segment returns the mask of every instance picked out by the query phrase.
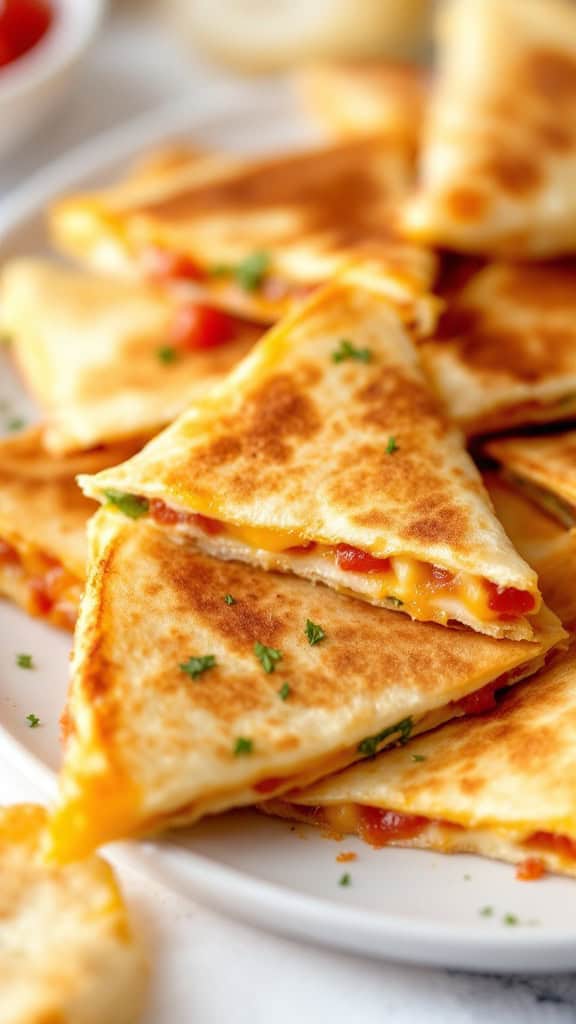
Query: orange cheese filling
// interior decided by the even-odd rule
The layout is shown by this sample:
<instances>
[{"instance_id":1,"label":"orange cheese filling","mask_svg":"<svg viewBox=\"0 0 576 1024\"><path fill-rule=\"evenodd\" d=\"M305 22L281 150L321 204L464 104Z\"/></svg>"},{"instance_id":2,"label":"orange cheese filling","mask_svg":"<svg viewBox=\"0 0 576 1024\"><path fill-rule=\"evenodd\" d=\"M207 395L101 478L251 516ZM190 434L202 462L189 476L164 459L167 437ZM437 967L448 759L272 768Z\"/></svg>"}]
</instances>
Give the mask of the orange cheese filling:
<instances>
[{"instance_id":1,"label":"orange cheese filling","mask_svg":"<svg viewBox=\"0 0 576 1024\"><path fill-rule=\"evenodd\" d=\"M174 510L158 498L149 502L149 511L153 519L162 526L191 524L207 535L235 538L253 548L279 554L294 555L314 553L332 561L341 572L365 574L378 578L383 603L396 608L404 608L412 617L420 620L446 622L459 619L459 608L466 609L468 618L482 622L514 622L536 610L537 602L533 593L512 587L500 588L492 581L463 572L454 573L445 568L406 556L379 557L348 544L325 545L312 540L306 540L294 533L257 527L238 527L200 514Z\"/></svg>"},{"instance_id":2,"label":"orange cheese filling","mask_svg":"<svg viewBox=\"0 0 576 1024\"><path fill-rule=\"evenodd\" d=\"M14 576L26 585L26 596L25 609L31 615L45 620L59 627L73 631L77 617L83 583L74 576L57 560L33 548L17 548L0 538L0 572Z\"/></svg>"}]
</instances>

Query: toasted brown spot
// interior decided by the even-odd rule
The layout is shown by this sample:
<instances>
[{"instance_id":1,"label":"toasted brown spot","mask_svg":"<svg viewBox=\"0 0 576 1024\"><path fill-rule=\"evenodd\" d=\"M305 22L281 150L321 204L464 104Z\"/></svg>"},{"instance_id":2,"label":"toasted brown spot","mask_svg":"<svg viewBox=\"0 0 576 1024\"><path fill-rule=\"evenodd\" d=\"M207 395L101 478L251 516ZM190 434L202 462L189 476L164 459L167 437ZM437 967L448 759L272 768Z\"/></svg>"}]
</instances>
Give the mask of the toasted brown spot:
<instances>
[{"instance_id":1,"label":"toasted brown spot","mask_svg":"<svg viewBox=\"0 0 576 1024\"><path fill-rule=\"evenodd\" d=\"M447 192L444 197L444 204L448 213L457 220L465 222L472 222L481 221L487 214L490 201L487 194L471 187L457 187Z\"/></svg>"},{"instance_id":2,"label":"toasted brown spot","mask_svg":"<svg viewBox=\"0 0 576 1024\"><path fill-rule=\"evenodd\" d=\"M543 47L532 51L524 61L520 73L528 88L537 92L547 99L560 104L567 101L576 101L576 60L567 54ZM520 92L522 88L521 80L518 86Z\"/></svg>"},{"instance_id":3,"label":"toasted brown spot","mask_svg":"<svg viewBox=\"0 0 576 1024\"><path fill-rule=\"evenodd\" d=\"M537 156L532 157L500 150L484 161L479 170L483 174L493 181L504 191L515 196L526 196L537 189L542 183L542 175L537 162Z\"/></svg>"}]
</instances>

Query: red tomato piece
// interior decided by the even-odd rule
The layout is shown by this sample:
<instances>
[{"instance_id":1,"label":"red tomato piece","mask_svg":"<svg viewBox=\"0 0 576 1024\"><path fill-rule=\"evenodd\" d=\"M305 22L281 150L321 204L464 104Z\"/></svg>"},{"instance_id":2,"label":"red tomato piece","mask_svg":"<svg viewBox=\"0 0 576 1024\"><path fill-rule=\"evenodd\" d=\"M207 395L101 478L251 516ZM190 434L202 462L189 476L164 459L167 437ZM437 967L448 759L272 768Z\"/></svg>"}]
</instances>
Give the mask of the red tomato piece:
<instances>
[{"instance_id":1,"label":"red tomato piece","mask_svg":"<svg viewBox=\"0 0 576 1024\"><path fill-rule=\"evenodd\" d=\"M267 779L264 779L254 785L253 789L261 794L267 794L277 789L286 782L286 778L276 778L272 777Z\"/></svg>"},{"instance_id":2,"label":"red tomato piece","mask_svg":"<svg viewBox=\"0 0 576 1024\"><path fill-rule=\"evenodd\" d=\"M0 540L0 563L7 565L8 564L16 565L21 561L17 551L7 542L1 539Z\"/></svg>"},{"instance_id":3,"label":"red tomato piece","mask_svg":"<svg viewBox=\"0 0 576 1024\"><path fill-rule=\"evenodd\" d=\"M344 571L351 571L363 573L383 573L389 570L390 566L390 558L378 558L365 551L349 545L341 543L336 546L336 560L338 567Z\"/></svg>"},{"instance_id":4,"label":"red tomato piece","mask_svg":"<svg viewBox=\"0 0 576 1024\"><path fill-rule=\"evenodd\" d=\"M454 579L454 573L433 564L430 569L432 581L439 586L445 586L451 583Z\"/></svg>"},{"instance_id":5,"label":"red tomato piece","mask_svg":"<svg viewBox=\"0 0 576 1024\"><path fill-rule=\"evenodd\" d=\"M513 616L518 617L534 610L536 602L533 595L527 591L523 591L513 587L500 591L494 583L487 581L487 586L489 591L488 606L491 610L506 616Z\"/></svg>"},{"instance_id":6,"label":"red tomato piece","mask_svg":"<svg viewBox=\"0 0 576 1024\"><path fill-rule=\"evenodd\" d=\"M534 857L529 857L518 864L516 872L516 879L523 881L533 881L538 880L543 877L546 872L545 864L540 858Z\"/></svg>"},{"instance_id":7,"label":"red tomato piece","mask_svg":"<svg viewBox=\"0 0 576 1024\"><path fill-rule=\"evenodd\" d=\"M497 680L487 684L485 686L457 701L458 706L463 710L466 715L478 715L494 709L497 703L495 693L502 688L503 684L502 680Z\"/></svg>"},{"instance_id":8,"label":"red tomato piece","mask_svg":"<svg viewBox=\"0 0 576 1024\"><path fill-rule=\"evenodd\" d=\"M203 279L204 274L201 268L189 257L166 250L158 246L150 245L143 250L140 257L141 264L146 277L155 281L186 280L198 281Z\"/></svg>"},{"instance_id":9,"label":"red tomato piece","mask_svg":"<svg viewBox=\"0 0 576 1024\"><path fill-rule=\"evenodd\" d=\"M220 346L230 341L235 334L236 324L234 318L217 309L197 303L191 303L182 306L178 312L172 328L172 339L176 345L189 350L205 350Z\"/></svg>"},{"instance_id":10,"label":"red tomato piece","mask_svg":"<svg viewBox=\"0 0 576 1024\"><path fill-rule=\"evenodd\" d=\"M43 0L4 0L0 7L0 67L10 63L29 51L40 41L49 29L53 21L54 14L50 5Z\"/></svg>"},{"instance_id":11,"label":"red tomato piece","mask_svg":"<svg viewBox=\"0 0 576 1024\"><path fill-rule=\"evenodd\" d=\"M219 521L200 514L191 514L191 518L206 534L213 535L220 534L226 530L224 524Z\"/></svg>"},{"instance_id":12,"label":"red tomato piece","mask_svg":"<svg viewBox=\"0 0 576 1024\"><path fill-rule=\"evenodd\" d=\"M358 831L364 841L375 847L383 847L394 841L414 838L421 833L428 823L428 819L424 817L404 814L394 811L368 806L358 806L359 820Z\"/></svg>"},{"instance_id":13,"label":"red tomato piece","mask_svg":"<svg viewBox=\"0 0 576 1024\"><path fill-rule=\"evenodd\" d=\"M560 857L571 860L576 859L576 841L566 836L543 831L539 831L532 834L528 839L523 842L523 846L532 849L537 849L557 853Z\"/></svg>"}]
</instances>

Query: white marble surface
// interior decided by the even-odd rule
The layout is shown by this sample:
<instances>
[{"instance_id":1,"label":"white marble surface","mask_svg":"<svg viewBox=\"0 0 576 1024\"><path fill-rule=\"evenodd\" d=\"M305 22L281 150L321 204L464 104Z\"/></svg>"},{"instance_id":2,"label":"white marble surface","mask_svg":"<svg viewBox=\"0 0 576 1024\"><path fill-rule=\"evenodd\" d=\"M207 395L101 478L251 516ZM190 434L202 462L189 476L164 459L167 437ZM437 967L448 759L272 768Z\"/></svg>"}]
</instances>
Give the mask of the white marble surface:
<instances>
[{"instance_id":1,"label":"white marble surface","mask_svg":"<svg viewBox=\"0 0 576 1024\"><path fill-rule=\"evenodd\" d=\"M358 959L282 940L227 920L196 905L182 903L166 891L132 874L121 878L149 953L152 973L145 1024L222 1024L226 1019L248 1024L292 1024L296 1020L312 1024L349 1024L351 1019L392 1024L532 1024L565 1024L576 1021L576 976L497 978L399 967ZM124 8L109 18L101 39L87 61L73 96L30 145L0 166L0 198L36 170L81 140L189 90L192 103L207 103L216 88L231 83L227 77L189 59L157 25L135 15L135 8ZM9 767L0 763L0 803L35 798L34 790Z\"/></svg>"}]
</instances>

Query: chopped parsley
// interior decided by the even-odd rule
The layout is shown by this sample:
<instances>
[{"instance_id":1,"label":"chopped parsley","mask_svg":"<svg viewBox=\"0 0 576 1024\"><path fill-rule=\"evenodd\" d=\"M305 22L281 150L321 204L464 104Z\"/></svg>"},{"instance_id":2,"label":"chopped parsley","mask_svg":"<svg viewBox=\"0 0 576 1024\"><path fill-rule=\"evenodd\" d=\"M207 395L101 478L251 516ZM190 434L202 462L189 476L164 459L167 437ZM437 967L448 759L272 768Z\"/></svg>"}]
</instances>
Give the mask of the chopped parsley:
<instances>
[{"instance_id":1,"label":"chopped parsley","mask_svg":"<svg viewBox=\"0 0 576 1024\"><path fill-rule=\"evenodd\" d=\"M232 276L245 291L252 292L258 289L262 283L270 267L270 254L259 250L252 253L238 264L217 264L212 267L211 272L213 276Z\"/></svg>"},{"instance_id":2,"label":"chopped parsley","mask_svg":"<svg viewBox=\"0 0 576 1024\"><path fill-rule=\"evenodd\" d=\"M402 600L392 595L386 595L386 601L390 603L393 607L398 608L402 607L404 603Z\"/></svg>"},{"instance_id":3,"label":"chopped parsley","mask_svg":"<svg viewBox=\"0 0 576 1024\"><path fill-rule=\"evenodd\" d=\"M226 604L226 605L231 606L235 604L237 600L229 593L225 595L224 600Z\"/></svg>"},{"instance_id":4,"label":"chopped parsley","mask_svg":"<svg viewBox=\"0 0 576 1024\"><path fill-rule=\"evenodd\" d=\"M30 728L37 728L41 723L39 717L34 714L29 714L26 716L26 720L28 723Z\"/></svg>"},{"instance_id":5,"label":"chopped parsley","mask_svg":"<svg viewBox=\"0 0 576 1024\"><path fill-rule=\"evenodd\" d=\"M36 666L34 666L33 655L25 653L21 653L16 655L16 663L19 668L28 669L32 669Z\"/></svg>"},{"instance_id":6,"label":"chopped parsley","mask_svg":"<svg viewBox=\"0 0 576 1024\"><path fill-rule=\"evenodd\" d=\"M203 673L216 666L216 657L210 654L202 656L192 656L185 662L180 664L179 667L182 672L187 674L193 679L199 678Z\"/></svg>"},{"instance_id":7,"label":"chopped parsley","mask_svg":"<svg viewBox=\"0 0 576 1024\"><path fill-rule=\"evenodd\" d=\"M26 426L26 422L24 418L16 416L9 418L6 422L6 429L10 432L15 432L20 431Z\"/></svg>"},{"instance_id":8,"label":"chopped parsley","mask_svg":"<svg viewBox=\"0 0 576 1024\"><path fill-rule=\"evenodd\" d=\"M360 349L355 347L349 339L341 339L337 347L332 354L332 359L334 363L340 363L349 359L365 363L369 363L372 358L372 353L370 349Z\"/></svg>"},{"instance_id":9,"label":"chopped parsley","mask_svg":"<svg viewBox=\"0 0 576 1024\"><path fill-rule=\"evenodd\" d=\"M320 625L313 623L310 619L306 619L305 632L310 646L313 646L321 642L326 636L325 632Z\"/></svg>"},{"instance_id":10,"label":"chopped parsley","mask_svg":"<svg viewBox=\"0 0 576 1024\"><path fill-rule=\"evenodd\" d=\"M391 455L400 449L394 436L390 436L387 443L386 448L386 454Z\"/></svg>"},{"instance_id":11,"label":"chopped parsley","mask_svg":"<svg viewBox=\"0 0 576 1024\"><path fill-rule=\"evenodd\" d=\"M358 744L357 751L365 756L374 756L378 748L382 742L391 736L399 734L399 744L402 745L407 742L411 734L413 727L413 721L411 717L407 717L394 725L386 728L380 732L364 739Z\"/></svg>"},{"instance_id":12,"label":"chopped parsley","mask_svg":"<svg viewBox=\"0 0 576 1024\"><path fill-rule=\"evenodd\" d=\"M519 924L519 920L517 916L511 913L508 913L503 916L503 923L508 926L515 926Z\"/></svg>"},{"instance_id":13,"label":"chopped parsley","mask_svg":"<svg viewBox=\"0 0 576 1024\"><path fill-rule=\"evenodd\" d=\"M159 362L165 365L170 365L177 361L178 357L178 353L175 347L171 346L162 346L155 351Z\"/></svg>"},{"instance_id":14,"label":"chopped parsley","mask_svg":"<svg viewBox=\"0 0 576 1024\"><path fill-rule=\"evenodd\" d=\"M234 756L239 756L251 754L253 751L253 740L243 737L238 737L235 742L234 748L233 750Z\"/></svg>"},{"instance_id":15,"label":"chopped parsley","mask_svg":"<svg viewBox=\"0 0 576 1024\"><path fill-rule=\"evenodd\" d=\"M427 760L427 758L425 755L417 754L411 754L411 760L414 762L423 762Z\"/></svg>"},{"instance_id":16,"label":"chopped parsley","mask_svg":"<svg viewBox=\"0 0 576 1024\"><path fill-rule=\"evenodd\" d=\"M347 887L351 885L351 875L348 873L344 873L339 880L339 886L343 887Z\"/></svg>"},{"instance_id":17,"label":"chopped parsley","mask_svg":"<svg viewBox=\"0 0 576 1024\"><path fill-rule=\"evenodd\" d=\"M278 695L282 701L286 701L291 693L291 689L290 685L286 681L281 687L278 691Z\"/></svg>"},{"instance_id":18,"label":"chopped parsley","mask_svg":"<svg viewBox=\"0 0 576 1024\"><path fill-rule=\"evenodd\" d=\"M264 645L259 642L256 642L253 649L256 656L261 663L265 672L270 674L274 672L278 661L282 660L282 653L277 649Z\"/></svg>"},{"instance_id":19,"label":"chopped parsley","mask_svg":"<svg viewBox=\"0 0 576 1024\"><path fill-rule=\"evenodd\" d=\"M492 917L494 913L493 907L489 906L484 906L479 912L480 916L487 917Z\"/></svg>"},{"instance_id":20,"label":"chopped parsley","mask_svg":"<svg viewBox=\"0 0 576 1024\"><path fill-rule=\"evenodd\" d=\"M123 514L133 519L137 519L147 515L149 510L149 504L148 499L133 494L112 489L105 489L104 495L108 503L119 509Z\"/></svg>"}]
</instances>

